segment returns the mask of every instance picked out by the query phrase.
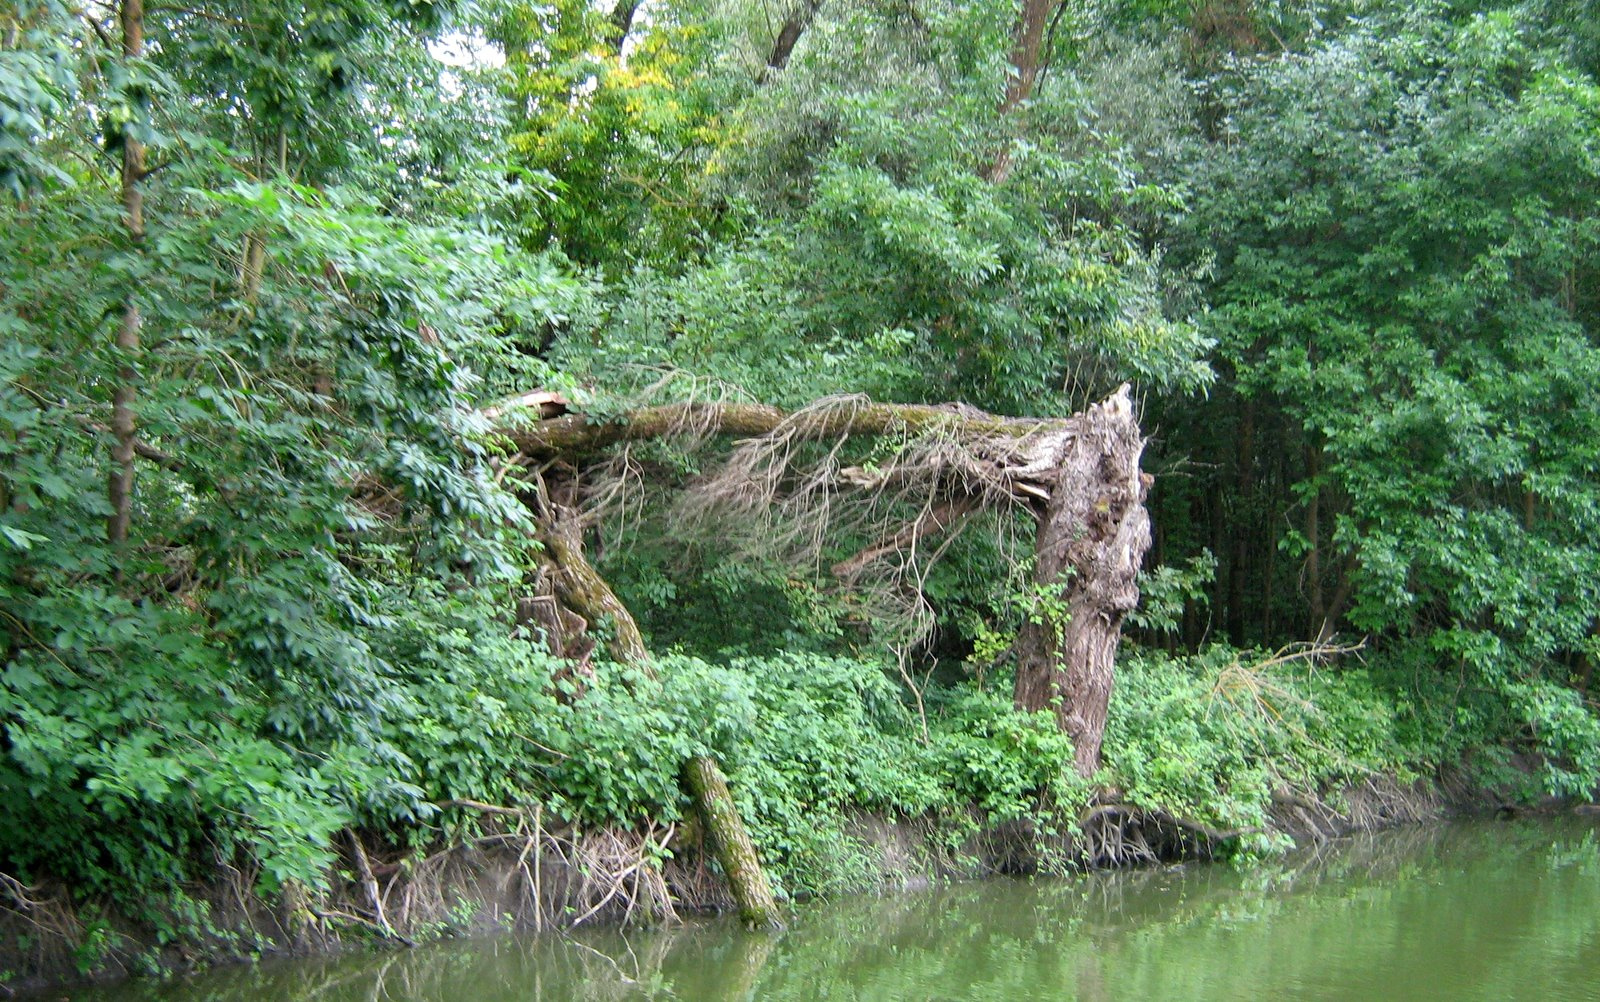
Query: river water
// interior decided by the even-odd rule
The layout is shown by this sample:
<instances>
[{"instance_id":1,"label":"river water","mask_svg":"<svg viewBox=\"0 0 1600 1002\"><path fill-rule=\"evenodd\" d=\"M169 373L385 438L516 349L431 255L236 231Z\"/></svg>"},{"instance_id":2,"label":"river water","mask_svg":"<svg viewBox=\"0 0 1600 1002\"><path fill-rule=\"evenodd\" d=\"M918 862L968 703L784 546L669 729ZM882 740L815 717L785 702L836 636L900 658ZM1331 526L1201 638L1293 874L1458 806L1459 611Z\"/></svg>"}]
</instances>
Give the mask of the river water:
<instances>
[{"instance_id":1,"label":"river water","mask_svg":"<svg viewBox=\"0 0 1600 1002\"><path fill-rule=\"evenodd\" d=\"M1600 820L1568 819L1465 823L1405 829L1344 840L1284 861L1256 866L1194 865L1046 880L997 880L803 906L783 934L752 934L723 919L652 931L580 931L573 934L444 942L405 952L265 963L186 978L51 992L44 998L86 1002L274 1000L278 1002L506 1002L532 1000L994 1000L1486 999L1600 1000Z\"/></svg>"}]
</instances>

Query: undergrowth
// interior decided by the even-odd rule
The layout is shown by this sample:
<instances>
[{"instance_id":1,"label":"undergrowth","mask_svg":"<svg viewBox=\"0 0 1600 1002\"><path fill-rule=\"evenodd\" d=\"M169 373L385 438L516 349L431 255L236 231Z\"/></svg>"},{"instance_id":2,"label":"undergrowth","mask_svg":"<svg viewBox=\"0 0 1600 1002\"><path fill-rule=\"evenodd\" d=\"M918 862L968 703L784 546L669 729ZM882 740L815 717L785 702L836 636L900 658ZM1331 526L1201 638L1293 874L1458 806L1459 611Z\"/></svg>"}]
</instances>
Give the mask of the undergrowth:
<instances>
[{"instance_id":1,"label":"undergrowth","mask_svg":"<svg viewBox=\"0 0 1600 1002\"><path fill-rule=\"evenodd\" d=\"M25 727L12 726L0 778L8 809L0 819L5 868L27 885L52 881L151 930L156 943L216 940L222 935L193 890L229 869L270 902L292 887L316 896L347 877L340 832L360 829L384 844L393 858L416 858L482 833L488 820L437 806L462 801L539 811L582 831L694 823L679 772L691 755L716 755L779 887L790 897L858 890L884 878L882 850L855 833L864 814L911 822L924 839L922 863L971 872L973 837L1005 827L1034 840L1029 850L1063 866L1079 820L1098 798L1244 835L1229 846L1252 856L1286 848L1271 819L1277 793L1337 804L1337 792L1371 778L1424 779L1478 748L1479 777L1492 782L1518 749L1542 751L1550 776L1534 775L1543 789L1587 769L1583 731L1553 706L1536 732L1516 713L1473 716L1475 703L1449 695L1456 712L1447 719L1394 661L1376 665L1214 647L1191 657L1132 650L1119 665L1100 774L1086 782L1075 774L1071 744L1049 715L1013 710L1005 678L929 687L919 716L892 667L854 658L795 652L716 662L683 654L661 657L647 669L599 663L576 675L484 611L492 606L470 592L431 588L390 594L395 612L372 641L385 705L365 746L276 737L248 704L226 696L234 681L221 660L194 664L189 689L162 689L160 716L138 710L152 689L136 658L89 686L55 684L51 703L34 700ZM44 661L14 661L5 681L13 692L30 684L28 671L61 673Z\"/></svg>"}]
</instances>

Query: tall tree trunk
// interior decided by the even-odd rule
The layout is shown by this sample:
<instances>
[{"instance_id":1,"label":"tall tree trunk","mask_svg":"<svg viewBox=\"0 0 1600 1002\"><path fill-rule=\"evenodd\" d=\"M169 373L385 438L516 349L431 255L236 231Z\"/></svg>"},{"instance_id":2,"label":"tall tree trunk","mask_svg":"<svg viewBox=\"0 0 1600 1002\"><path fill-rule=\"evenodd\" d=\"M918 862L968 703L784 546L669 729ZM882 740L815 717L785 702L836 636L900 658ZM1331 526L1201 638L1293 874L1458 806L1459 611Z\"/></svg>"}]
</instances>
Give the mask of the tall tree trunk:
<instances>
[{"instance_id":1,"label":"tall tree trunk","mask_svg":"<svg viewBox=\"0 0 1600 1002\"><path fill-rule=\"evenodd\" d=\"M1137 574L1151 538L1144 502L1151 479L1138 468L1144 442L1125 392L1089 409L1082 432L1066 441L1057 464L1057 477L1036 532L1034 581L1043 605L1023 626L1017 639L1016 706L1029 711L1052 709L1062 729L1073 739L1077 769L1085 778L1097 771L1114 671L1114 658L1123 617L1138 604Z\"/></svg>"},{"instance_id":2,"label":"tall tree trunk","mask_svg":"<svg viewBox=\"0 0 1600 1002\"><path fill-rule=\"evenodd\" d=\"M1261 637L1274 637L1277 563L1279 548L1276 543L1279 526L1283 524L1285 512L1283 496L1288 479L1288 457L1286 445L1282 440L1281 425L1280 432L1268 454L1274 457L1272 481L1267 492L1269 516L1265 535L1266 551L1266 567L1262 598L1262 616Z\"/></svg>"},{"instance_id":3,"label":"tall tree trunk","mask_svg":"<svg viewBox=\"0 0 1600 1002\"><path fill-rule=\"evenodd\" d=\"M1063 0L1022 0L1013 31L1010 70L1004 95L998 109L1002 120L1012 114L1018 106L1030 98L1043 67L1044 45L1053 19L1064 6ZM996 156L985 175L991 182L1000 183L1009 175L1012 155L1011 145L1007 143Z\"/></svg>"},{"instance_id":4,"label":"tall tree trunk","mask_svg":"<svg viewBox=\"0 0 1600 1002\"><path fill-rule=\"evenodd\" d=\"M111 509L107 527L108 540L115 546L125 545L130 529L136 438L134 409L137 376L136 361L140 346L141 314L135 291L129 289L115 341L121 361L112 395L113 467L108 479L108 499ZM137 252L145 238L142 184L147 171L144 144L129 131L124 131L122 147L121 188L124 221L132 248ZM144 19L143 0L124 0L120 12L123 62L130 63L144 55Z\"/></svg>"},{"instance_id":5,"label":"tall tree trunk","mask_svg":"<svg viewBox=\"0 0 1600 1002\"><path fill-rule=\"evenodd\" d=\"M1310 616L1308 635L1320 636L1326 619L1326 607L1323 588L1320 511L1322 494L1320 482L1322 456L1320 446L1308 444L1306 450L1308 481L1311 485L1306 511L1305 534L1308 548L1305 566Z\"/></svg>"},{"instance_id":6,"label":"tall tree trunk","mask_svg":"<svg viewBox=\"0 0 1600 1002\"><path fill-rule=\"evenodd\" d=\"M1255 471L1255 401L1243 400L1237 444L1235 486L1235 524L1228 582L1228 596L1225 617L1230 640L1241 647L1245 642L1246 624L1245 596L1246 568L1252 557L1250 542L1266 538L1245 519L1254 517Z\"/></svg>"}]
</instances>

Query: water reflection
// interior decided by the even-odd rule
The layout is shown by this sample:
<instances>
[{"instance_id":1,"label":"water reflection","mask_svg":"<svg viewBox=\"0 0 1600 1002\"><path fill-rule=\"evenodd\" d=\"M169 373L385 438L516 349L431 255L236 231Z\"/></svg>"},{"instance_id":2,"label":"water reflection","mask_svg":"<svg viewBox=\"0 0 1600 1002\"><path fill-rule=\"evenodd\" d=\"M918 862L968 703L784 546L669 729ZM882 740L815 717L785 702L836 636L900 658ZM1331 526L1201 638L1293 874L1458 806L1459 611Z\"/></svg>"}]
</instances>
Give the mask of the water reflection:
<instances>
[{"instance_id":1,"label":"water reflection","mask_svg":"<svg viewBox=\"0 0 1600 1002\"><path fill-rule=\"evenodd\" d=\"M593 931L569 935L443 943L404 953L263 964L179 981L50 994L83 1002L293 1000L338 1002L680 999L709 1002L763 1000L1292 999L1600 999L1600 852L1592 822L1471 823L1404 830L1329 845L1283 863L1248 869L1198 865L1047 881L1000 881L805 907L781 935L748 933L723 920L644 932Z\"/></svg>"}]
</instances>

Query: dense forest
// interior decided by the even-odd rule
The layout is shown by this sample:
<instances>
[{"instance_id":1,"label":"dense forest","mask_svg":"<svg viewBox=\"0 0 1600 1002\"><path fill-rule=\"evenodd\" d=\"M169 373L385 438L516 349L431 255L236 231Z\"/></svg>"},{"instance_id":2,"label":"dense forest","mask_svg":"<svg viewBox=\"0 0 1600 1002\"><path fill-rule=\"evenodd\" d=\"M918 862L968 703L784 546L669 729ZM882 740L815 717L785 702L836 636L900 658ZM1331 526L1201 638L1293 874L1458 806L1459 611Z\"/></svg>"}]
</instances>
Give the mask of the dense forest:
<instances>
[{"instance_id":1,"label":"dense forest","mask_svg":"<svg viewBox=\"0 0 1600 1002\"><path fill-rule=\"evenodd\" d=\"M83 972L349 932L407 941L451 928L464 910L441 890L452 853L510 847L546 923L533 856L570 866L564 920L668 914L690 900L701 830L694 762L722 776L780 898L844 891L883 879L863 818L908 826L943 873L1116 863L1179 851L1271 854L1301 825L1391 819L1446 787L1514 800L1592 794L1600 779L1600 245L1600 4L1589 0L627 0L257 0L2 0L0 30L0 924L24 967L63 949ZM239 921L227 902L279 915L283 937ZM1106 827L1138 815L1166 846Z\"/></svg>"}]
</instances>

